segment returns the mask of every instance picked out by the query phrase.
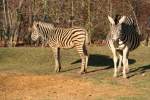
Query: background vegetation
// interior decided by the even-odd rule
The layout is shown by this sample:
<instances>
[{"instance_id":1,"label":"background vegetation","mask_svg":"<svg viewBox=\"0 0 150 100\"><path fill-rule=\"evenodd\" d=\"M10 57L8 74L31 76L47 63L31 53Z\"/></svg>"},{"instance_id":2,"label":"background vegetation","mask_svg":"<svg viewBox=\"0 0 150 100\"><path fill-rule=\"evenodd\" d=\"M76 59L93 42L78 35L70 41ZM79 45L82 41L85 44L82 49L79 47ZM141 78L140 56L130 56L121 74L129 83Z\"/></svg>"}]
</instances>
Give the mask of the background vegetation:
<instances>
[{"instance_id":1,"label":"background vegetation","mask_svg":"<svg viewBox=\"0 0 150 100\"><path fill-rule=\"evenodd\" d=\"M17 44L31 44L30 33L28 29L32 24L33 20L38 20L48 22L55 24L55 26L60 27L66 27L79 26L84 27L88 30L92 40L104 40L106 36L107 32L108 34L109 24L107 18L108 15L114 16L116 14L126 15L131 16L135 19L134 12L138 20L138 23L143 34L144 38L149 37L146 35L150 32L145 31L148 26L148 18L150 15L148 10L149 8L149 4L150 4L149 0L1 0L0 3L0 14L3 16L0 16L0 37L1 39L0 44L3 46L14 46Z\"/></svg>"}]
</instances>

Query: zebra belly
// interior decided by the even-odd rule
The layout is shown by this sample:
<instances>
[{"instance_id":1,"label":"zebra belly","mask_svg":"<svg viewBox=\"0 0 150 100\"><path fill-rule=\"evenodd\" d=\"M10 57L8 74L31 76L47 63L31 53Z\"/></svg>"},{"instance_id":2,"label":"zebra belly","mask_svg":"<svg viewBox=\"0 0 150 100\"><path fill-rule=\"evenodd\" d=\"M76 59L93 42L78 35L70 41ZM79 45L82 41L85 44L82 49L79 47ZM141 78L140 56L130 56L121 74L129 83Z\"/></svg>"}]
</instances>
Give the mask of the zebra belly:
<instances>
[{"instance_id":1,"label":"zebra belly","mask_svg":"<svg viewBox=\"0 0 150 100\"><path fill-rule=\"evenodd\" d=\"M58 45L59 48L70 49L68 48L73 48L74 47L74 43L72 42L70 42L67 44L59 42Z\"/></svg>"}]
</instances>

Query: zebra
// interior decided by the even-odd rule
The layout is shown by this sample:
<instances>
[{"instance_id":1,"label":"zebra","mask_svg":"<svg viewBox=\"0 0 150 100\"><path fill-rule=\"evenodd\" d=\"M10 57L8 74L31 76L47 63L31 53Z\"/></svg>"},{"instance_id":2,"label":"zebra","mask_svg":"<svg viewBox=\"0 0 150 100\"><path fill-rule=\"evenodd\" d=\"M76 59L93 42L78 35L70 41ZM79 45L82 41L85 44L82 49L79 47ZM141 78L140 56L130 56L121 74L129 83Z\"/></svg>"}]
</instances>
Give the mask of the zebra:
<instances>
[{"instance_id":1,"label":"zebra","mask_svg":"<svg viewBox=\"0 0 150 100\"><path fill-rule=\"evenodd\" d=\"M133 19L132 18L127 16L123 16L118 20L113 20L113 18L109 16L108 15L108 19L110 23L110 31L108 35L107 34L108 45L111 50L113 54L114 70L114 75L112 76L117 77L117 72L119 72L121 68L121 67L123 63L123 68L122 75L123 73L123 78L127 78L126 72L127 73L129 71L128 64L128 60L129 52L136 49L140 44L140 36L137 31L136 26ZM118 67L117 69L117 64L118 58L119 56L119 62ZM117 17L114 19L118 19Z\"/></svg>"},{"instance_id":2,"label":"zebra","mask_svg":"<svg viewBox=\"0 0 150 100\"><path fill-rule=\"evenodd\" d=\"M60 58L60 49L62 48L67 49L72 48L76 48L78 53L79 53L82 63L81 61L81 68L79 72L81 74L87 72L88 56L88 52L87 47L89 43L88 34L87 30L83 28L77 27L70 28L66 28L54 27L54 25L50 23L47 23L39 21L34 21L32 27L32 31L31 36L32 40L36 41L39 37L43 37L42 38L49 47L51 47L54 54L55 62L55 72L60 72L61 67Z\"/></svg>"}]
</instances>

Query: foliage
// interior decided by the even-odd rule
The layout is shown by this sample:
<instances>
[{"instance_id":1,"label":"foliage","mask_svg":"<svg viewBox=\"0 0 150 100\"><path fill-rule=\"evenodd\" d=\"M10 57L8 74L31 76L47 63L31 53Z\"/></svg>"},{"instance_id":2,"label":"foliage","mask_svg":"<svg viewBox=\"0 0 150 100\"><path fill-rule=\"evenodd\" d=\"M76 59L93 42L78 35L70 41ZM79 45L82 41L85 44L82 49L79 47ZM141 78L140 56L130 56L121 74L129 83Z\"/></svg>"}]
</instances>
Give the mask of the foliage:
<instances>
[{"instance_id":1,"label":"foliage","mask_svg":"<svg viewBox=\"0 0 150 100\"><path fill-rule=\"evenodd\" d=\"M25 38L30 36L30 32L28 31L28 27L31 27L33 20L39 20L48 22L53 23L58 27L67 27L78 26L85 27L88 31L92 39L104 39L106 36L108 32L109 28L109 24L107 18L111 11L110 10L110 3L112 3L112 16L115 16L115 14L128 15L134 16L133 15L132 9L133 10L129 4L129 2L133 5L133 9L135 7L134 12L135 10L137 14L139 10L140 11L138 7L142 7L138 4L137 3L136 5L134 0L123 0L73 0L6 0L8 3L8 9L10 14L7 15L11 15L11 22L12 24L10 30L10 34L17 34L17 41L24 41ZM3 6L1 10L0 8L0 12L3 13ZM4 19L1 15L0 19Z\"/></svg>"}]
</instances>

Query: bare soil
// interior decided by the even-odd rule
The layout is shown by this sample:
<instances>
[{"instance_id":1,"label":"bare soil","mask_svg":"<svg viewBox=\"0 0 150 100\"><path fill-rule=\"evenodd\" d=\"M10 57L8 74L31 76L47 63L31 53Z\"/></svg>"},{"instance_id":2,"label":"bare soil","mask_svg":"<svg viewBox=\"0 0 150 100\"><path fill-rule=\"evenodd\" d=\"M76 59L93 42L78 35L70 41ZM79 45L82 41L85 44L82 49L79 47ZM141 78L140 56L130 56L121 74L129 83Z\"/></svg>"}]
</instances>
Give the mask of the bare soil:
<instances>
[{"instance_id":1,"label":"bare soil","mask_svg":"<svg viewBox=\"0 0 150 100\"><path fill-rule=\"evenodd\" d=\"M46 75L31 75L27 74L21 75L5 73L0 73L0 100L94 100L98 97L110 97L112 98L116 96L127 96L136 95L138 94L137 90L128 84L125 83L128 83L127 80L119 80L120 82L120 84L125 84L127 85L120 85L116 86L111 84L97 84L93 83L90 81L83 79L79 77L68 76L60 74ZM108 80L110 79L112 78L108 78Z\"/></svg>"}]
</instances>

